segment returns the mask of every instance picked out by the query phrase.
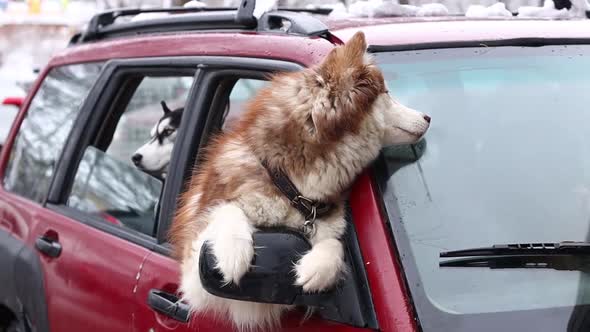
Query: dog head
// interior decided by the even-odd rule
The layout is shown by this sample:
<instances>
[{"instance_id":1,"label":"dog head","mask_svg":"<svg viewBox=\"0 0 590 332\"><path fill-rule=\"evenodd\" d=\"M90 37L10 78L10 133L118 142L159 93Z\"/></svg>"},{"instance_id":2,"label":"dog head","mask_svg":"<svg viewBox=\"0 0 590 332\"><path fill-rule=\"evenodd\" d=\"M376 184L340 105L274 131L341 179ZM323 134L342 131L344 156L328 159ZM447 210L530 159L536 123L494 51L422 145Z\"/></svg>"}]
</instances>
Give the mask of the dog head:
<instances>
[{"instance_id":1,"label":"dog head","mask_svg":"<svg viewBox=\"0 0 590 332\"><path fill-rule=\"evenodd\" d=\"M366 51L367 46L363 32L357 32L348 43L331 51L322 64L307 77L322 91L321 103L311 111L309 124L320 140L324 141L337 138L343 134L349 135L357 133L361 123L371 117L375 119L380 128L382 139L382 146L416 143L425 133L429 126L430 117L407 107L401 104L391 97L381 72Z\"/></svg>"},{"instance_id":2,"label":"dog head","mask_svg":"<svg viewBox=\"0 0 590 332\"><path fill-rule=\"evenodd\" d=\"M150 132L150 140L143 145L133 154L131 158L136 167L148 173L161 177L165 177L170 160L173 147L176 139L176 135L182 116L183 108L179 108L171 111L163 100L161 104L164 114Z\"/></svg>"},{"instance_id":3,"label":"dog head","mask_svg":"<svg viewBox=\"0 0 590 332\"><path fill-rule=\"evenodd\" d=\"M248 131L248 139L256 154L273 165L284 169L301 185L301 191L313 196L314 189L322 188L319 196L333 195L343 191L362 170L376 158L382 147L393 145L416 143L423 136L429 127L430 117L402 105L391 97L382 73L367 53L364 33L358 32L345 45L334 48L318 66L299 72L278 75L272 80L270 85L259 93L252 103L242 122L243 130Z\"/></svg>"}]
</instances>

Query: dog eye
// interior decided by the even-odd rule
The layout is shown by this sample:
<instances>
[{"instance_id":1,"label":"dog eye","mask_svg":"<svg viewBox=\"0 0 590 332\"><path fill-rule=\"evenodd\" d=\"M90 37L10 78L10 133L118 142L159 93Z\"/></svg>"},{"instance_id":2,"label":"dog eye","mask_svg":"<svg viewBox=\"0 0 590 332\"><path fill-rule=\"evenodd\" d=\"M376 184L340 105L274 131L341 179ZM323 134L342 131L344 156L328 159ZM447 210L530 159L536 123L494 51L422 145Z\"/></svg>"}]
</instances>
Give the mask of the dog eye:
<instances>
[{"instance_id":1,"label":"dog eye","mask_svg":"<svg viewBox=\"0 0 590 332\"><path fill-rule=\"evenodd\" d=\"M171 135L174 131L173 129L165 129L162 134L165 136L167 136Z\"/></svg>"}]
</instances>

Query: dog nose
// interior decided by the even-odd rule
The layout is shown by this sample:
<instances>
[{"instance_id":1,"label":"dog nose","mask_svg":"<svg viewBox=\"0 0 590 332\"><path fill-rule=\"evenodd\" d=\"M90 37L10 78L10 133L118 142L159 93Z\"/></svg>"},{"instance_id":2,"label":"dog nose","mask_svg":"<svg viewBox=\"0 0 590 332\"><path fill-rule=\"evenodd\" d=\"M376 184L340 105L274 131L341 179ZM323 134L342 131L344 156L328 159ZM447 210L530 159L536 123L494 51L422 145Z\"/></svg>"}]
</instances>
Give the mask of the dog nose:
<instances>
[{"instance_id":1,"label":"dog nose","mask_svg":"<svg viewBox=\"0 0 590 332\"><path fill-rule=\"evenodd\" d=\"M423 115L424 120L429 123L431 122L431 117L427 115Z\"/></svg>"},{"instance_id":2,"label":"dog nose","mask_svg":"<svg viewBox=\"0 0 590 332\"><path fill-rule=\"evenodd\" d=\"M132 161L135 165L139 165L139 163L140 163L142 159L142 155L138 153L136 153L131 157Z\"/></svg>"}]
</instances>

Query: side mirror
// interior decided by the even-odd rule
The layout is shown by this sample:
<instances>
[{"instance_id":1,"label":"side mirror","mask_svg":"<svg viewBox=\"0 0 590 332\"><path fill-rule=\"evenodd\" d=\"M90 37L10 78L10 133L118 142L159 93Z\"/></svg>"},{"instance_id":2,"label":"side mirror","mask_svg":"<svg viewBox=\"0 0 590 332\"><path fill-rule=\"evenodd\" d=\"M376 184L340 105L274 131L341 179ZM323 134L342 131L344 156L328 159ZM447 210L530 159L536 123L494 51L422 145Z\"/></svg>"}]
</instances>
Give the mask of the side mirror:
<instances>
[{"instance_id":1,"label":"side mirror","mask_svg":"<svg viewBox=\"0 0 590 332\"><path fill-rule=\"evenodd\" d=\"M239 286L232 284L227 285L223 281L221 274L215 267L216 260L207 242L201 248L199 264L201 282L206 291L216 296L237 300L278 304L323 306L331 302L332 292L309 294L304 293L301 287L295 285L295 275L293 269L293 264L298 261L303 254L311 249L309 242L299 233L287 230L279 230L271 229L259 231L253 234L255 253L251 268L241 279Z\"/></svg>"},{"instance_id":2,"label":"side mirror","mask_svg":"<svg viewBox=\"0 0 590 332\"><path fill-rule=\"evenodd\" d=\"M15 106L20 109L23 104L24 100L24 98L20 97L8 97L4 99L3 98L2 105L10 105Z\"/></svg>"}]
</instances>

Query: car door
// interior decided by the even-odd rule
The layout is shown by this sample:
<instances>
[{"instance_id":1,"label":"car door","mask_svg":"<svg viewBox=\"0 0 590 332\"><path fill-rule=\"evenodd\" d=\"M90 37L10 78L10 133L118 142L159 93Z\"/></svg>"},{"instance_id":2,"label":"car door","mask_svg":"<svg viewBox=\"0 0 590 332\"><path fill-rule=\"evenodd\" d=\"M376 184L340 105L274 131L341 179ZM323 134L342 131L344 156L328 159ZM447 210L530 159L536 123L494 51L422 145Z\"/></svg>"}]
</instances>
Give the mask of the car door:
<instances>
[{"instance_id":1,"label":"car door","mask_svg":"<svg viewBox=\"0 0 590 332\"><path fill-rule=\"evenodd\" d=\"M190 112L184 114L173 153L171 166L177 171L168 177L162 200L158 236L158 249L148 257L142 267L138 285L139 304L133 331L169 330L180 331L234 331L231 323L224 317L215 317L209 314L189 315L187 305L179 301L178 287L180 278L178 263L170 257L170 248L167 242L166 233L174 212L177 195L183 190L194 164L198 164L200 150L206 143L208 137L225 130L230 130L233 122L241 116L245 102L264 85L269 72L301 69L298 65L270 60L225 58L202 58L203 65L196 79L197 88L193 96L187 103ZM364 327L376 328L377 324L357 243L354 228L351 223L347 239L350 243L348 261L353 266L351 276L341 291L337 302L339 307L321 311L301 325L304 311L296 310L287 315L282 323L284 331L360 331Z\"/></svg>"},{"instance_id":2,"label":"car door","mask_svg":"<svg viewBox=\"0 0 590 332\"><path fill-rule=\"evenodd\" d=\"M137 299L137 280L142 264L151 252L155 243L154 233L157 223L157 208L163 181L137 169L131 162L131 154L148 138L150 129L163 112L158 98L165 98L171 105L186 97L191 86L194 69L163 72L153 68L162 67L162 63L140 68L130 68L112 60L108 65L94 66L90 64L57 69L48 75L46 88L42 87L35 98L15 143L4 179L6 189L21 196L42 202L43 206L33 206L19 197L15 197L15 201L25 201L22 205L14 202L15 213L3 219L14 220L14 230L39 252L43 268L50 329L54 331L128 331L132 328ZM78 100L74 99L78 95L84 95Z\"/></svg>"},{"instance_id":3,"label":"car door","mask_svg":"<svg viewBox=\"0 0 590 332\"><path fill-rule=\"evenodd\" d=\"M22 298L32 298L35 306L44 305L49 322L49 331L128 331L131 326L130 319L135 298L132 291L139 266L149 251L109 234L88 226L79 218L48 207L47 196L59 165L68 164L68 160L60 160L60 154L73 142L68 140L81 124L79 120L92 108L92 88L101 89L100 84L94 84L105 71L104 63L88 63L56 67L50 70L32 100L10 152L8 163L3 176L2 211L3 222L11 229L14 237L22 240L39 255L45 294L35 294L43 289L18 290ZM14 273L17 281L40 277L27 270L16 267ZM40 310L35 307L27 307L25 302L22 309L26 319ZM33 326L33 330L45 330L47 327Z\"/></svg>"}]
</instances>

